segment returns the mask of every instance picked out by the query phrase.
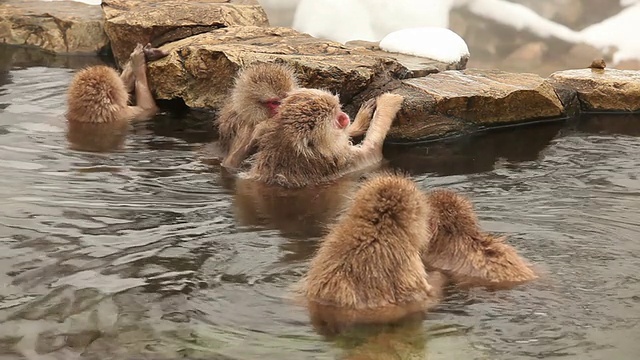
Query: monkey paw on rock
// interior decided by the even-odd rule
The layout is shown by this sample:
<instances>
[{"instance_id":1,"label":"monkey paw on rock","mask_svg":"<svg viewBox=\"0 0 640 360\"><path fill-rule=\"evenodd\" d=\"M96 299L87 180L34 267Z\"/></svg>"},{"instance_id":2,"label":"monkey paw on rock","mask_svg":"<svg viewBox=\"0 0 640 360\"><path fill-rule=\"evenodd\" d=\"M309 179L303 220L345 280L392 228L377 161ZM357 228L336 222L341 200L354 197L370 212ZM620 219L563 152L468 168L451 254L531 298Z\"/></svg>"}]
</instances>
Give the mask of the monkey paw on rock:
<instances>
[{"instance_id":1,"label":"monkey paw on rock","mask_svg":"<svg viewBox=\"0 0 640 360\"><path fill-rule=\"evenodd\" d=\"M383 108L387 111L393 113L397 113L401 108L404 98L402 95L390 93L384 93L377 98L377 109Z\"/></svg>"}]
</instances>

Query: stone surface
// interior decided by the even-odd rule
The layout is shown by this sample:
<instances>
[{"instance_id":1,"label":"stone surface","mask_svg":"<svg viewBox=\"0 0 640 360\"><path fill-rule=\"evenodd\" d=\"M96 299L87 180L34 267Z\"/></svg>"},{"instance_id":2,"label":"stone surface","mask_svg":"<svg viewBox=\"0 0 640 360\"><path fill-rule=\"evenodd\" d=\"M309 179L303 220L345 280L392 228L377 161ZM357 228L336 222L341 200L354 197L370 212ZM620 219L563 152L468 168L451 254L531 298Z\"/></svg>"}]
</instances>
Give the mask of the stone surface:
<instances>
[{"instance_id":1,"label":"stone surface","mask_svg":"<svg viewBox=\"0 0 640 360\"><path fill-rule=\"evenodd\" d=\"M357 94L370 87L383 88L378 80L384 79L383 84L412 75L412 71L384 52L371 51L361 46L348 46L326 40L317 39L289 28L240 26L219 29L208 33L201 34L161 46L171 55L149 64L150 83L157 96L162 99L182 98L187 105L193 107L218 109L227 96L235 75L240 68L250 63L258 61L278 61L290 64L295 68L303 86L326 89L339 93L343 102L348 102ZM434 71L430 62L423 66Z\"/></svg>"},{"instance_id":2,"label":"stone surface","mask_svg":"<svg viewBox=\"0 0 640 360\"><path fill-rule=\"evenodd\" d=\"M596 69L576 69L557 72L551 75L550 80L555 88L566 91L570 89L575 91L583 111L640 111L640 71L627 70L607 69L602 70Z\"/></svg>"},{"instance_id":3,"label":"stone surface","mask_svg":"<svg viewBox=\"0 0 640 360\"><path fill-rule=\"evenodd\" d=\"M5 0L0 3L0 42L15 45L31 46L55 53L97 53L109 43L103 28L103 14L99 6L67 1L61 2L45 2L33 0Z\"/></svg>"},{"instance_id":4,"label":"stone surface","mask_svg":"<svg viewBox=\"0 0 640 360\"><path fill-rule=\"evenodd\" d=\"M145 43L149 42L156 46L220 28L237 25L265 26L269 25L266 14L258 4L256 0L197 0L193 1L173 0L104 0L102 5L106 17L105 30L110 39L114 56L119 65L122 65L138 42Z\"/></svg>"},{"instance_id":5,"label":"stone surface","mask_svg":"<svg viewBox=\"0 0 640 360\"><path fill-rule=\"evenodd\" d=\"M493 126L506 123L514 123L562 116L565 112L561 102L548 81L534 74L517 74L491 70L470 69L463 71L448 71L423 77L405 80L393 92L401 94L406 98L403 107L389 136L394 139L410 141L469 131L482 127Z\"/></svg>"}]
</instances>

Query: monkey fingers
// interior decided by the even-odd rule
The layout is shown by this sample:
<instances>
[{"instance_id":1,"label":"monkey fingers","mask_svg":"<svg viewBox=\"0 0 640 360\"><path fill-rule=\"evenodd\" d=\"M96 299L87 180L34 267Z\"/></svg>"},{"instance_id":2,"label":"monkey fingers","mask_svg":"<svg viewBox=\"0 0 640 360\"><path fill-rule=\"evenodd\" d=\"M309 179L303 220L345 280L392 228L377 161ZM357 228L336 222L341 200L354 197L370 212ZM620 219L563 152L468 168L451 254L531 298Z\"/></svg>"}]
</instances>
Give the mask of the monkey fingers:
<instances>
[{"instance_id":1,"label":"monkey fingers","mask_svg":"<svg viewBox=\"0 0 640 360\"><path fill-rule=\"evenodd\" d=\"M145 55L146 61L148 62L157 60L166 57L169 53L161 49L152 47L153 46L149 43L145 45L143 50Z\"/></svg>"},{"instance_id":2,"label":"monkey fingers","mask_svg":"<svg viewBox=\"0 0 640 360\"><path fill-rule=\"evenodd\" d=\"M369 126L374 113L376 109L376 99L372 98L363 103L355 117L354 121L349 125L348 129L348 133L350 137L361 136L365 134Z\"/></svg>"}]
</instances>

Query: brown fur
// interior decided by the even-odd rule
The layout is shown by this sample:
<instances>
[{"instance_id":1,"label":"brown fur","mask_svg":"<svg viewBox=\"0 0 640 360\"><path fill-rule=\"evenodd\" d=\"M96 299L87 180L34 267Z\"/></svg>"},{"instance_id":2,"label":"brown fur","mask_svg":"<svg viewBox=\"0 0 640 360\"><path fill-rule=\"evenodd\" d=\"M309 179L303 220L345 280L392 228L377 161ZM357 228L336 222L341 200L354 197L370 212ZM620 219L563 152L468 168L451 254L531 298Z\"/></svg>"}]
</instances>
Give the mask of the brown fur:
<instances>
[{"instance_id":1,"label":"brown fur","mask_svg":"<svg viewBox=\"0 0 640 360\"><path fill-rule=\"evenodd\" d=\"M382 147L384 139L404 99L399 95L386 93L377 98L374 117L362 144L357 146L352 145L350 141L349 127L340 130L335 124L337 117L343 115L338 97L326 91L314 89L298 89L289 93L280 106L279 112L273 120L266 123L258 141L259 150L256 154L254 163L249 173L249 177L266 183L288 187L301 187L318 184L338 178L349 172L359 170L378 163L382 160Z\"/></svg>"},{"instance_id":2,"label":"brown fur","mask_svg":"<svg viewBox=\"0 0 640 360\"><path fill-rule=\"evenodd\" d=\"M129 61L125 66L121 75L111 68L103 65L94 66L80 70L74 77L69 87L67 95L67 108L66 117L69 122L96 123L96 124L113 123L121 121L144 120L153 116L157 111L157 107L148 87L146 75L145 50L139 43L132 53ZM135 87L137 106L129 106L129 92Z\"/></svg>"},{"instance_id":3,"label":"brown fur","mask_svg":"<svg viewBox=\"0 0 640 360\"><path fill-rule=\"evenodd\" d=\"M125 85L120 78L118 73L112 68L102 65L98 65L80 70L73 79L68 90L68 105L67 120L77 122L106 123L112 123L118 121L122 112L128 106L129 96Z\"/></svg>"},{"instance_id":4,"label":"brown fur","mask_svg":"<svg viewBox=\"0 0 640 360\"><path fill-rule=\"evenodd\" d=\"M229 100L224 106L215 122L218 128L219 136L218 144L225 155L222 166L229 167L236 167L253 151L249 146L256 126L272 116L265 102L271 99L283 99L288 92L298 87L298 82L293 69L285 65L273 63L255 63L241 71L237 76Z\"/></svg>"},{"instance_id":5,"label":"brown fur","mask_svg":"<svg viewBox=\"0 0 640 360\"><path fill-rule=\"evenodd\" d=\"M271 99L283 100L289 92L299 88L299 84L293 68L287 65L271 63L255 63L240 72L236 78L229 100L222 109L215 123L218 128L219 136L218 144L224 155L222 166L229 168L237 168L245 159L256 151L259 137L264 133L260 127L262 123L273 117L265 103ZM375 109L375 103L372 99L364 104L359 110L348 132L350 136L361 136L366 132Z\"/></svg>"},{"instance_id":6,"label":"brown fur","mask_svg":"<svg viewBox=\"0 0 640 360\"><path fill-rule=\"evenodd\" d=\"M505 237L498 237L482 232L479 227L477 218L470 201L464 197L450 190L439 189L428 193L428 201L434 212L430 228L435 228L435 234L428 244L428 248L422 256L426 267L446 272L459 286L483 286L495 288L506 288L535 279L537 276L528 263L518 255L513 247L505 243Z\"/></svg>"},{"instance_id":7,"label":"brown fur","mask_svg":"<svg viewBox=\"0 0 640 360\"><path fill-rule=\"evenodd\" d=\"M356 193L353 202L340 220L322 242L318 251L311 263L307 274L300 282L300 291L306 300L312 321L317 326L339 327L362 323L378 323L395 322L433 306L440 300L444 278L440 273L427 274L420 257L421 250L425 247L424 239L432 237L423 220L430 216L430 209L423 194L410 179L395 175L383 174L366 181Z\"/></svg>"}]
</instances>

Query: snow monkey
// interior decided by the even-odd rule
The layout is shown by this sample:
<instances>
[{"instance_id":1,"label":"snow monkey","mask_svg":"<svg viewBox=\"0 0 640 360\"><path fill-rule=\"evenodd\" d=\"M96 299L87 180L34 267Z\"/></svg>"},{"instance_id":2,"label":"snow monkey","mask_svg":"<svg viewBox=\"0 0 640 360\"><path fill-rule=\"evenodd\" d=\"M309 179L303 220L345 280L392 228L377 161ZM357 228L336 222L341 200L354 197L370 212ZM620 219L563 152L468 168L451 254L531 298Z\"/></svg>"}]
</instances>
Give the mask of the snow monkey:
<instances>
[{"instance_id":1,"label":"snow monkey","mask_svg":"<svg viewBox=\"0 0 640 360\"><path fill-rule=\"evenodd\" d=\"M451 280L461 286L483 286L491 288L507 288L538 278L528 262L521 258L513 247L505 243L505 237L498 237L481 231L472 203L466 198L450 190L438 189L427 193L428 203L433 211L428 221L434 234L423 254L424 263L427 268L441 271L450 276Z\"/></svg>"},{"instance_id":2,"label":"snow monkey","mask_svg":"<svg viewBox=\"0 0 640 360\"><path fill-rule=\"evenodd\" d=\"M295 188L319 184L336 179L348 173L376 165L383 159L382 150L384 140L402 104L404 98L399 94L385 93L376 98L375 111L362 143L357 145L351 143L349 131L350 119L341 109L338 97L324 90L300 88L292 91L283 100L275 117L259 129L260 135L255 135L258 145L258 150L251 168L248 172L248 178L272 185Z\"/></svg>"},{"instance_id":3,"label":"snow monkey","mask_svg":"<svg viewBox=\"0 0 640 360\"><path fill-rule=\"evenodd\" d=\"M155 115L158 109L149 88L146 73L146 60L155 60L168 55L164 51L154 48L149 43L144 48L141 44L137 44L120 76L115 69L102 65L93 66L80 70L74 77L68 89L66 118L71 123L113 124L117 122L123 122L146 120ZM129 93L135 89L136 106L129 105Z\"/></svg>"},{"instance_id":4,"label":"snow monkey","mask_svg":"<svg viewBox=\"0 0 640 360\"><path fill-rule=\"evenodd\" d=\"M259 125L276 115L280 105L289 92L300 87L294 70L291 66L277 63L265 63L259 62L250 65L238 73L230 97L224 106L215 122L217 126L219 135L218 143L224 155L222 166L229 168L237 168L250 155L256 151L257 136L261 131L254 132ZM364 104L349 127L349 136L356 136L363 135L369 124L373 111L374 101Z\"/></svg>"},{"instance_id":5,"label":"snow monkey","mask_svg":"<svg viewBox=\"0 0 640 360\"><path fill-rule=\"evenodd\" d=\"M350 205L330 232L322 241L307 273L297 285L296 290L304 299L314 326L337 332L352 325L393 323L424 312L438 303L441 298L446 279L440 272L427 272L421 258L421 254L432 235L424 220L432 215L432 211L424 193L407 177L386 172L365 181L356 193Z\"/></svg>"}]
</instances>

